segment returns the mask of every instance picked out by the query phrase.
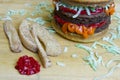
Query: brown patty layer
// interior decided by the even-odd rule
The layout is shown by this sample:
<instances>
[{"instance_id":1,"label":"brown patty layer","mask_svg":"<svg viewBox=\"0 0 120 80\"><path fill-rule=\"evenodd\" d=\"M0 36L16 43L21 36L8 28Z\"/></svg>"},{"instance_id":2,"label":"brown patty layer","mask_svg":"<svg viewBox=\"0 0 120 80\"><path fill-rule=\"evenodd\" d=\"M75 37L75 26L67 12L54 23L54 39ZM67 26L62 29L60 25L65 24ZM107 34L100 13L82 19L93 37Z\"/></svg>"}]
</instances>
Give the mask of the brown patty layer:
<instances>
[{"instance_id":1,"label":"brown patty layer","mask_svg":"<svg viewBox=\"0 0 120 80\"><path fill-rule=\"evenodd\" d=\"M107 23L106 21L105 25L102 26L97 28L95 31L95 33L98 33L104 30L109 27L110 22L111 22L110 18L111 17L107 18Z\"/></svg>"},{"instance_id":2,"label":"brown patty layer","mask_svg":"<svg viewBox=\"0 0 120 80\"><path fill-rule=\"evenodd\" d=\"M110 19L110 16L107 16L106 13L103 12L99 14L95 15L87 16L89 15L80 15L80 16L76 18L72 18L73 14L60 11L56 11L55 9L54 14L55 15L56 15L63 19L64 20L68 22L74 23L77 24L85 24L83 25L88 26L90 24L98 23L102 21L105 21L106 19ZM109 20L109 22L110 22L110 21Z\"/></svg>"},{"instance_id":3,"label":"brown patty layer","mask_svg":"<svg viewBox=\"0 0 120 80\"><path fill-rule=\"evenodd\" d=\"M96 27L95 33L101 32L103 30L107 28L108 28L108 27L110 23L111 22L110 17L108 17L104 20L106 20L106 23L103 25L97 28ZM62 27L62 24L60 23L55 19L56 23L57 24ZM76 24L76 21L71 20L74 21L72 23ZM94 19L93 18L93 20L94 20ZM68 22L69 22L69 21L68 20ZM84 21L83 20L83 22L84 22Z\"/></svg>"}]
</instances>

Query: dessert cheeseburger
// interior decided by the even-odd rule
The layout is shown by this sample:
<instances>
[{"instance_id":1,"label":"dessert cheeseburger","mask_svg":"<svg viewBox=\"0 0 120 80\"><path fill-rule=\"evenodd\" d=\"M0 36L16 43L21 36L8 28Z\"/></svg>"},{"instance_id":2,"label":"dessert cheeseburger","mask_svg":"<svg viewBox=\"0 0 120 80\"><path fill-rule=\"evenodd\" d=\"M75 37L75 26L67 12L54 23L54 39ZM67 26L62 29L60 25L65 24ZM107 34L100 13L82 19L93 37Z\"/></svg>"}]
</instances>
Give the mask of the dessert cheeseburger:
<instances>
[{"instance_id":1,"label":"dessert cheeseburger","mask_svg":"<svg viewBox=\"0 0 120 80\"><path fill-rule=\"evenodd\" d=\"M54 17L53 26L57 33L58 33L64 37L71 40L81 42L91 42L99 39L103 37L107 31L110 23L111 23L111 16L115 11L115 5L113 0L53 0L54 8L55 6L54 13Z\"/></svg>"}]
</instances>

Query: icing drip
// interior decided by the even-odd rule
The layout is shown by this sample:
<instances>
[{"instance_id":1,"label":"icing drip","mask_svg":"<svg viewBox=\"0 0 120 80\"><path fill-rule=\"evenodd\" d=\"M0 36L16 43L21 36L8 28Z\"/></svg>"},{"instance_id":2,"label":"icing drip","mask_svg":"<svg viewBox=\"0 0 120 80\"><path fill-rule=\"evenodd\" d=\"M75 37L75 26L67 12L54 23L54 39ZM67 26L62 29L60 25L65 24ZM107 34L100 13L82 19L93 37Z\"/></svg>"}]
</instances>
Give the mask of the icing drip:
<instances>
[{"instance_id":1,"label":"icing drip","mask_svg":"<svg viewBox=\"0 0 120 80\"><path fill-rule=\"evenodd\" d=\"M87 28L87 27L83 25L84 26L79 26L75 24L71 23L65 23L64 25L63 23L62 30L65 34L69 32L68 31L72 33L76 33L83 36L84 38L88 38L90 34L91 35L94 34L96 28L95 27L91 27Z\"/></svg>"},{"instance_id":2,"label":"icing drip","mask_svg":"<svg viewBox=\"0 0 120 80\"><path fill-rule=\"evenodd\" d=\"M54 4L56 5L56 9L58 12L59 8L59 3Z\"/></svg>"},{"instance_id":3,"label":"icing drip","mask_svg":"<svg viewBox=\"0 0 120 80\"><path fill-rule=\"evenodd\" d=\"M86 10L88 15L91 15L90 11L86 6L85 8Z\"/></svg>"},{"instance_id":4,"label":"icing drip","mask_svg":"<svg viewBox=\"0 0 120 80\"><path fill-rule=\"evenodd\" d=\"M80 7L77 13L78 14L76 14L72 17L74 18L78 17L82 10L83 10L82 6L81 9Z\"/></svg>"}]
</instances>

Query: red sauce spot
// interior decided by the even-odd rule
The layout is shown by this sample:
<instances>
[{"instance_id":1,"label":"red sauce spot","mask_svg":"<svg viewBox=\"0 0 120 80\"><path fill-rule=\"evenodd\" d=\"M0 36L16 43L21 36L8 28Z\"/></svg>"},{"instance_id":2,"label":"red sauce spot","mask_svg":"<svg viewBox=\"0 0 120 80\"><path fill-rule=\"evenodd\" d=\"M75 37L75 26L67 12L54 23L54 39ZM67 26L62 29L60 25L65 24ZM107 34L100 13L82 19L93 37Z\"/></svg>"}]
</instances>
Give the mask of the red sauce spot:
<instances>
[{"instance_id":1,"label":"red sauce spot","mask_svg":"<svg viewBox=\"0 0 120 80\"><path fill-rule=\"evenodd\" d=\"M20 57L17 62L17 65L15 67L19 72L20 74L25 75L30 75L35 74L39 72L40 72L40 65L33 57L29 57L26 55L21 57Z\"/></svg>"},{"instance_id":2,"label":"red sauce spot","mask_svg":"<svg viewBox=\"0 0 120 80\"><path fill-rule=\"evenodd\" d=\"M94 11L96 12L92 12L91 10L91 14L93 15L104 12L104 9L102 8L98 8Z\"/></svg>"},{"instance_id":3,"label":"red sauce spot","mask_svg":"<svg viewBox=\"0 0 120 80\"><path fill-rule=\"evenodd\" d=\"M89 25L89 26L93 26L94 28L94 26L101 27L107 22L105 21L101 21L101 22L94 24Z\"/></svg>"},{"instance_id":4,"label":"red sauce spot","mask_svg":"<svg viewBox=\"0 0 120 80\"><path fill-rule=\"evenodd\" d=\"M67 22L63 20L58 16L56 14L54 17L58 23L60 23L62 25Z\"/></svg>"},{"instance_id":5,"label":"red sauce spot","mask_svg":"<svg viewBox=\"0 0 120 80\"><path fill-rule=\"evenodd\" d=\"M78 12L74 10L66 7L60 6L60 10L62 10L62 11L71 13L76 14Z\"/></svg>"}]
</instances>

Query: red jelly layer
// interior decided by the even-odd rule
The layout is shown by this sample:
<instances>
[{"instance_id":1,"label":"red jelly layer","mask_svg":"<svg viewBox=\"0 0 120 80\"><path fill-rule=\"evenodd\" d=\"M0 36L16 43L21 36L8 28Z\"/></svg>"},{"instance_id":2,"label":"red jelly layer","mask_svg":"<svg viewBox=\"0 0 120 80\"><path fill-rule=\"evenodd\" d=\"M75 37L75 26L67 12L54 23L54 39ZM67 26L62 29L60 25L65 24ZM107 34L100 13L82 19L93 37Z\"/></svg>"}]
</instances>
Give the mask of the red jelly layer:
<instances>
[{"instance_id":1,"label":"red jelly layer","mask_svg":"<svg viewBox=\"0 0 120 80\"><path fill-rule=\"evenodd\" d=\"M30 75L35 74L39 72L40 72L40 65L33 57L29 57L26 55L21 57L20 57L17 62L17 65L15 67L19 72L20 74L25 75Z\"/></svg>"},{"instance_id":2,"label":"red jelly layer","mask_svg":"<svg viewBox=\"0 0 120 80\"><path fill-rule=\"evenodd\" d=\"M66 7L60 6L60 10L66 12L70 13L75 14L78 12L74 10ZM101 13L105 10L102 8L96 8L94 12L90 10L91 15L95 15L96 14ZM80 14L81 15L87 15L87 14L86 10L82 10Z\"/></svg>"},{"instance_id":3,"label":"red jelly layer","mask_svg":"<svg viewBox=\"0 0 120 80\"><path fill-rule=\"evenodd\" d=\"M101 22L93 24L89 24L89 25L85 27L97 27L95 28L99 27L103 27L101 26L105 25L106 21L101 21ZM55 15L54 17L57 22L61 25L64 25L62 24L68 23L68 22L60 18L59 16ZM85 25L83 24L76 24L79 26Z\"/></svg>"}]
</instances>

